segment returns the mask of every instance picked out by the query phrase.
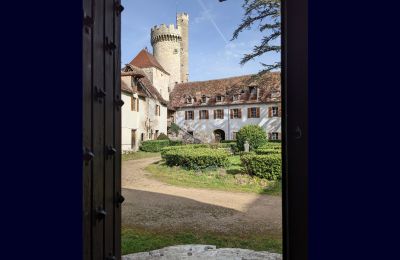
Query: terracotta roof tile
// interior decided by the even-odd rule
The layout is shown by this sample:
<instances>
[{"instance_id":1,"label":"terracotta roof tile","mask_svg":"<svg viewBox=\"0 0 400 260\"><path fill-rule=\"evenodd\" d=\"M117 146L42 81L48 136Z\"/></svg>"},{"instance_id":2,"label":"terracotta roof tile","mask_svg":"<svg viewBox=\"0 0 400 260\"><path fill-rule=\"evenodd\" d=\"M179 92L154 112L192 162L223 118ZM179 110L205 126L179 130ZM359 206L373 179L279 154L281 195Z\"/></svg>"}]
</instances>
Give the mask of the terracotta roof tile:
<instances>
[{"instance_id":1,"label":"terracotta roof tile","mask_svg":"<svg viewBox=\"0 0 400 260\"><path fill-rule=\"evenodd\" d=\"M146 49L142 49L137 55L129 64L133 65L140 68L144 68L155 67L159 69L165 73L169 74L159 63L153 55L149 53Z\"/></svg>"},{"instance_id":2,"label":"terracotta roof tile","mask_svg":"<svg viewBox=\"0 0 400 260\"><path fill-rule=\"evenodd\" d=\"M248 75L221 79L205 81L192 82L177 84L170 94L170 107L174 108L200 106L213 106L233 104L258 103L275 102L280 102L280 72L270 72L261 76L255 75ZM251 95L249 87L255 87L255 92ZM194 101L191 103L187 103L186 99L190 97ZM222 101L217 102L217 96L222 96ZM202 96L206 97L206 102L202 102ZM238 97L238 100L234 100L234 97Z\"/></svg>"}]
</instances>

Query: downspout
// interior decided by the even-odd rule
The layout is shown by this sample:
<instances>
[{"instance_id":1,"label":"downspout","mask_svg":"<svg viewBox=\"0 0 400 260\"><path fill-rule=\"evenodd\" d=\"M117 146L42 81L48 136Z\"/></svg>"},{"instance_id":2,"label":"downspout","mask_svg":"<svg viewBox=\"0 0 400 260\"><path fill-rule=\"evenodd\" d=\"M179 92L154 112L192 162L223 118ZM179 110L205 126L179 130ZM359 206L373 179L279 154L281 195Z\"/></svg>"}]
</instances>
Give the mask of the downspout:
<instances>
[{"instance_id":1,"label":"downspout","mask_svg":"<svg viewBox=\"0 0 400 260\"><path fill-rule=\"evenodd\" d=\"M230 129L230 107L228 104L228 132L229 140L231 140Z\"/></svg>"}]
</instances>

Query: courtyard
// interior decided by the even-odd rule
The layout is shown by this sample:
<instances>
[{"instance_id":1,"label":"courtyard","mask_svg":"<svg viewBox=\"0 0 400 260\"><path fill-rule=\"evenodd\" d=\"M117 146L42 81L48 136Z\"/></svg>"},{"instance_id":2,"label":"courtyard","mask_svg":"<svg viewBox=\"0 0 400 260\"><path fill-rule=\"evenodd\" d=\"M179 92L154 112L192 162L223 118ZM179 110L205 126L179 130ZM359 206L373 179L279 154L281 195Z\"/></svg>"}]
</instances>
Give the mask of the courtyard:
<instances>
[{"instance_id":1,"label":"courtyard","mask_svg":"<svg viewBox=\"0 0 400 260\"><path fill-rule=\"evenodd\" d=\"M224 190L218 187L209 187L199 188L194 185L184 185L178 182L168 181L168 176L162 176L164 172L154 171L155 166L158 170L167 169L163 164L161 156L154 153L148 156L139 156L140 159L124 160L122 164L122 186L125 199L122 209L122 253L127 254L152 250L168 246L184 244L211 244L220 247L240 248L281 253L282 249L282 201L279 194L258 192L250 189L245 192Z\"/></svg>"}]
</instances>

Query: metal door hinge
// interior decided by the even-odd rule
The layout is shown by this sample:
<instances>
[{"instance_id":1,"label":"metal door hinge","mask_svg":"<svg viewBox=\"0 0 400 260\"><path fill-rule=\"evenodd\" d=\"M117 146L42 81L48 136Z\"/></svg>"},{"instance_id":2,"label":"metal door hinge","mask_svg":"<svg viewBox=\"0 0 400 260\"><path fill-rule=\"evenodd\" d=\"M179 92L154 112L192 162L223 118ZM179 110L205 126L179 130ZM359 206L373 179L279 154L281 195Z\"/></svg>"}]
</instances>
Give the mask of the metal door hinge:
<instances>
[{"instance_id":1,"label":"metal door hinge","mask_svg":"<svg viewBox=\"0 0 400 260\"><path fill-rule=\"evenodd\" d=\"M105 218L107 214L105 210L100 206L96 211L96 215L98 219L103 219Z\"/></svg>"},{"instance_id":2,"label":"metal door hinge","mask_svg":"<svg viewBox=\"0 0 400 260\"><path fill-rule=\"evenodd\" d=\"M110 55L115 51L117 47L113 41L109 40L108 36L107 38L106 36L105 45L105 49Z\"/></svg>"},{"instance_id":3,"label":"metal door hinge","mask_svg":"<svg viewBox=\"0 0 400 260\"><path fill-rule=\"evenodd\" d=\"M87 163L91 161L94 157L94 153L91 151L90 150L90 149L85 147L84 149L83 147L83 160Z\"/></svg>"},{"instance_id":4,"label":"metal door hinge","mask_svg":"<svg viewBox=\"0 0 400 260\"><path fill-rule=\"evenodd\" d=\"M124 9L124 8L121 4L120 2L116 1L115 4L115 10L118 16L119 15L120 15Z\"/></svg>"},{"instance_id":5,"label":"metal door hinge","mask_svg":"<svg viewBox=\"0 0 400 260\"><path fill-rule=\"evenodd\" d=\"M97 87L96 85L95 88L95 98L101 103L105 96L106 96L106 92L102 89Z\"/></svg>"},{"instance_id":6,"label":"metal door hinge","mask_svg":"<svg viewBox=\"0 0 400 260\"><path fill-rule=\"evenodd\" d=\"M125 200L125 198L118 192L117 191L116 198L116 206L119 207Z\"/></svg>"}]
</instances>

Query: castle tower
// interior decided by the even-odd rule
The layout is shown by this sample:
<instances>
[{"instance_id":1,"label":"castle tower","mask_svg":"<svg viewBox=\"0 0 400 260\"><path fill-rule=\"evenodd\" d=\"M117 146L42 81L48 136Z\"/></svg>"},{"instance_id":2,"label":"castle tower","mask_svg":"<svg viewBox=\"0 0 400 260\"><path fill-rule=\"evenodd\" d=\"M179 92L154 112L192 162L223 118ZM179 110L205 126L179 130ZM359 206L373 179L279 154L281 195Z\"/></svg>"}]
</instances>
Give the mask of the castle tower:
<instances>
[{"instance_id":1,"label":"castle tower","mask_svg":"<svg viewBox=\"0 0 400 260\"><path fill-rule=\"evenodd\" d=\"M170 74L169 85L169 91L173 91L172 90L177 83L181 83L181 42L182 40L180 31L172 24L168 26L164 24L158 26L154 26L151 30L151 42L153 49L153 55L165 70Z\"/></svg>"},{"instance_id":2,"label":"castle tower","mask_svg":"<svg viewBox=\"0 0 400 260\"><path fill-rule=\"evenodd\" d=\"M189 43L189 17L187 13L179 13L176 18L177 20L177 27L180 32L182 40L181 43L181 50L180 48L181 55L180 60L181 58L180 65L181 82L185 82L184 83L189 81L189 75L188 58L189 52L188 54L189 47L188 49Z\"/></svg>"}]
</instances>

